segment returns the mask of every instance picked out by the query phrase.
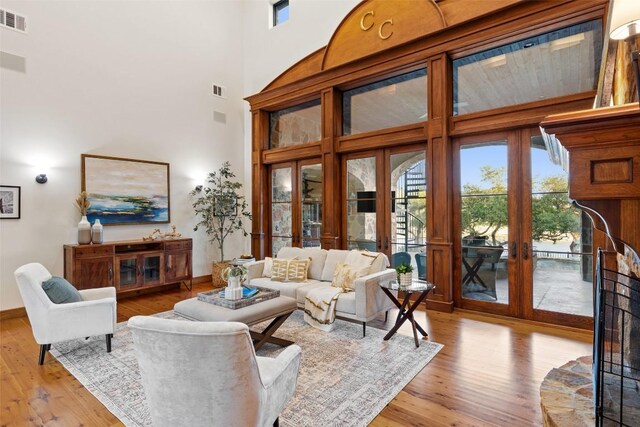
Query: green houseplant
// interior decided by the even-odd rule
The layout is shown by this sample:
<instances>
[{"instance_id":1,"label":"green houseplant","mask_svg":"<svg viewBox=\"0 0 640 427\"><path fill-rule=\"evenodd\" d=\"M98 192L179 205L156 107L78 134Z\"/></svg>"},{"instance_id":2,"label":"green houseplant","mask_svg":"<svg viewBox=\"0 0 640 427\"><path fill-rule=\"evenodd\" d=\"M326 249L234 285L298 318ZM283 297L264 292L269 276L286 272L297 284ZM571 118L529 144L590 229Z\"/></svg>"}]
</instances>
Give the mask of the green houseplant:
<instances>
[{"instance_id":1,"label":"green houseplant","mask_svg":"<svg viewBox=\"0 0 640 427\"><path fill-rule=\"evenodd\" d=\"M402 263L397 265L395 269L398 277L398 282L400 286L410 286L412 282L412 278L413 268L410 264Z\"/></svg>"},{"instance_id":2,"label":"green houseplant","mask_svg":"<svg viewBox=\"0 0 640 427\"><path fill-rule=\"evenodd\" d=\"M214 284L220 284L220 272L229 265L225 263L224 246L226 238L239 230L246 237L248 234L244 227L246 222L251 219L251 215L248 211L248 206L244 197L240 192L243 184L232 179L236 177L231 168L230 162L226 161L222 165L219 170L209 173L205 186L198 186L189 194L196 198L193 204L194 211L200 220L194 228L194 232L203 227L212 242L217 246L220 252L220 263L214 263L212 275Z\"/></svg>"}]
</instances>

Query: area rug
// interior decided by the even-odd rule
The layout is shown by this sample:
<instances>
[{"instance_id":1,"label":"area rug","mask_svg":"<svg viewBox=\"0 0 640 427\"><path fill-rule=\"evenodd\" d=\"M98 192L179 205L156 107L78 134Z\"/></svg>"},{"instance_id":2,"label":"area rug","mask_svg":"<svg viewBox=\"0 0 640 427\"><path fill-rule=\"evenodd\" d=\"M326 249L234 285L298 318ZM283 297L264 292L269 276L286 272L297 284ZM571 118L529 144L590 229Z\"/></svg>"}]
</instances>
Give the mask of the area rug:
<instances>
[{"instance_id":1,"label":"area rug","mask_svg":"<svg viewBox=\"0 0 640 427\"><path fill-rule=\"evenodd\" d=\"M301 365L295 394L280 416L280 425L288 427L309 426L366 426L412 379L444 346L430 341L420 341L420 347L416 349L412 337L397 334L388 341L383 341L384 331L369 327L363 339L361 325L338 320L333 331L328 333L312 328L304 322L302 312L298 310L291 315L274 335L293 341L302 348ZM70 341L52 345L51 354L95 396L101 403L127 426L150 426L151 422L133 346L132 336L125 322L118 324L110 353L106 353L104 339L100 337ZM267 344L258 351L259 356L276 356L283 348ZM183 319L171 311L156 315L165 318ZM254 329L259 330L263 325L255 325Z\"/></svg>"}]
</instances>

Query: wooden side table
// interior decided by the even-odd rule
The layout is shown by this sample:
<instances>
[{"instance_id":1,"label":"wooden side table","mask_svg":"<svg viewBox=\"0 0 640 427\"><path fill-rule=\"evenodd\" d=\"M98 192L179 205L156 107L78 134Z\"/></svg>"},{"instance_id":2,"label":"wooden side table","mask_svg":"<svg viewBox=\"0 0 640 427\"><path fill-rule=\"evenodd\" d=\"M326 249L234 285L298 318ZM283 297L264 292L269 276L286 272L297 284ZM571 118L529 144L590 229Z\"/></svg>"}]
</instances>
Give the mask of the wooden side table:
<instances>
[{"instance_id":1,"label":"wooden side table","mask_svg":"<svg viewBox=\"0 0 640 427\"><path fill-rule=\"evenodd\" d=\"M414 340L417 348L419 345L417 334L418 330L422 335L424 339L428 339L428 334L415 320L413 314L415 310L435 287L433 284L423 281L413 281L411 285L403 287L394 282L381 283L380 285L383 291L399 309L395 324L391 330L385 335L384 340L388 340L393 336L406 320L410 321L412 325ZM391 291L393 290L404 292L404 298L402 304ZM419 294L415 301L411 302L411 295L415 293Z\"/></svg>"}]
</instances>

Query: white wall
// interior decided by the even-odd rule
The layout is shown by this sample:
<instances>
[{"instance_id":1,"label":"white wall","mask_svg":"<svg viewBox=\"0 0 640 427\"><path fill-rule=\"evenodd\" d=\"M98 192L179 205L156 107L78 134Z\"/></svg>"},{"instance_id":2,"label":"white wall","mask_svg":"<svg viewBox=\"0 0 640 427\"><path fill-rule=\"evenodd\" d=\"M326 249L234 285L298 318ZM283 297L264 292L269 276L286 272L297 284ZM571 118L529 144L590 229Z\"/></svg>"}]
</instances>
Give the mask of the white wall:
<instances>
[{"instance_id":1,"label":"white wall","mask_svg":"<svg viewBox=\"0 0 640 427\"><path fill-rule=\"evenodd\" d=\"M63 274L63 243L75 243L77 222L80 218L73 202L80 190L80 154L88 153L169 162L171 166L171 221L183 235L194 237L194 275L204 275L210 271L209 263L218 253L207 243L205 234L192 231L195 220L187 193L210 172L226 160L230 160L240 180L244 180L242 71L242 3L237 1L26 1L2 0L2 7L28 16L28 35L0 28L0 50L26 59L26 72L0 68L0 184L22 186L22 218L18 220L0 220L0 310L23 306L12 272L26 262L41 262L55 275ZM135 239L150 234L154 226L105 227L105 240ZM248 239L237 236L224 247L228 256L238 255L248 249ZM210 95L213 81L228 88L228 101L219 100ZM38 185L33 178L48 167L49 183ZM213 121L213 110L227 113L226 126Z\"/></svg>"},{"instance_id":2,"label":"white wall","mask_svg":"<svg viewBox=\"0 0 640 427\"><path fill-rule=\"evenodd\" d=\"M267 0L245 0L243 19L244 31L244 97L258 93L283 72L303 58L328 44L331 37L344 17L358 4L361 0L290 0L290 20L270 29L270 8L272 3ZM250 192L251 172L251 119L249 109L249 104L245 102L245 119L244 123L245 141L245 185L247 189L247 197L251 196Z\"/></svg>"},{"instance_id":3,"label":"white wall","mask_svg":"<svg viewBox=\"0 0 640 427\"><path fill-rule=\"evenodd\" d=\"M171 221L183 235L194 238L194 275L199 276L210 272L209 262L218 256L202 232L192 232L195 221L187 192L224 161L229 159L250 198L250 106L241 98L258 92L287 68L327 43L342 19L360 0L291 0L290 21L270 29L270 0L94 1L46 1L2 0L3 8L28 16L29 35L0 28L0 51L25 58L25 72L0 67L0 184L22 186L22 219L0 221L0 310L23 306L12 273L25 262L41 262L55 275L63 275L62 244L75 242L79 215L72 203L80 190L80 154L87 153L170 162L171 166ZM135 239L149 234L155 226L105 227L105 240ZM248 251L250 239L236 235L224 246L229 257ZM211 83L220 83L229 89L226 102L211 96ZM213 110L227 113L226 126L213 121ZM33 179L46 168L50 182L40 186Z\"/></svg>"}]
</instances>

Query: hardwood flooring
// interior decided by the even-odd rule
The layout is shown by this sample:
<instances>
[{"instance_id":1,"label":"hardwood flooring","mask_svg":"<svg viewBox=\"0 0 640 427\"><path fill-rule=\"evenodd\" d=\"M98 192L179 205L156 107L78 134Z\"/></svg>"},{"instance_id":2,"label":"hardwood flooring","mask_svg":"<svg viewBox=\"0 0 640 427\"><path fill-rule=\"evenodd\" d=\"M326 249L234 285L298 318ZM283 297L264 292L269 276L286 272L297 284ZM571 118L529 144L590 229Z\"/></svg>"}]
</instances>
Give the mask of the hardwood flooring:
<instances>
[{"instance_id":1,"label":"hardwood flooring","mask_svg":"<svg viewBox=\"0 0 640 427\"><path fill-rule=\"evenodd\" d=\"M458 311L451 313L416 311L418 321L426 325L431 339L444 345L443 349L380 414L371 426L540 426L539 384L549 370L577 357L590 353L592 336L587 333L543 325ZM0 321L0 426L44 425L51 426L101 426L122 425L118 420L51 356L47 355L44 366L37 365L38 346L33 339L27 317ZM118 321L125 321L133 315L148 315L171 309L176 302L191 297L192 293L183 288L118 301ZM207 284L194 285L193 295L211 287ZM411 335L410 325L403 325L400 333ZM381 322L370 326L389 327Z\"/></svg>"}]
</instances>

